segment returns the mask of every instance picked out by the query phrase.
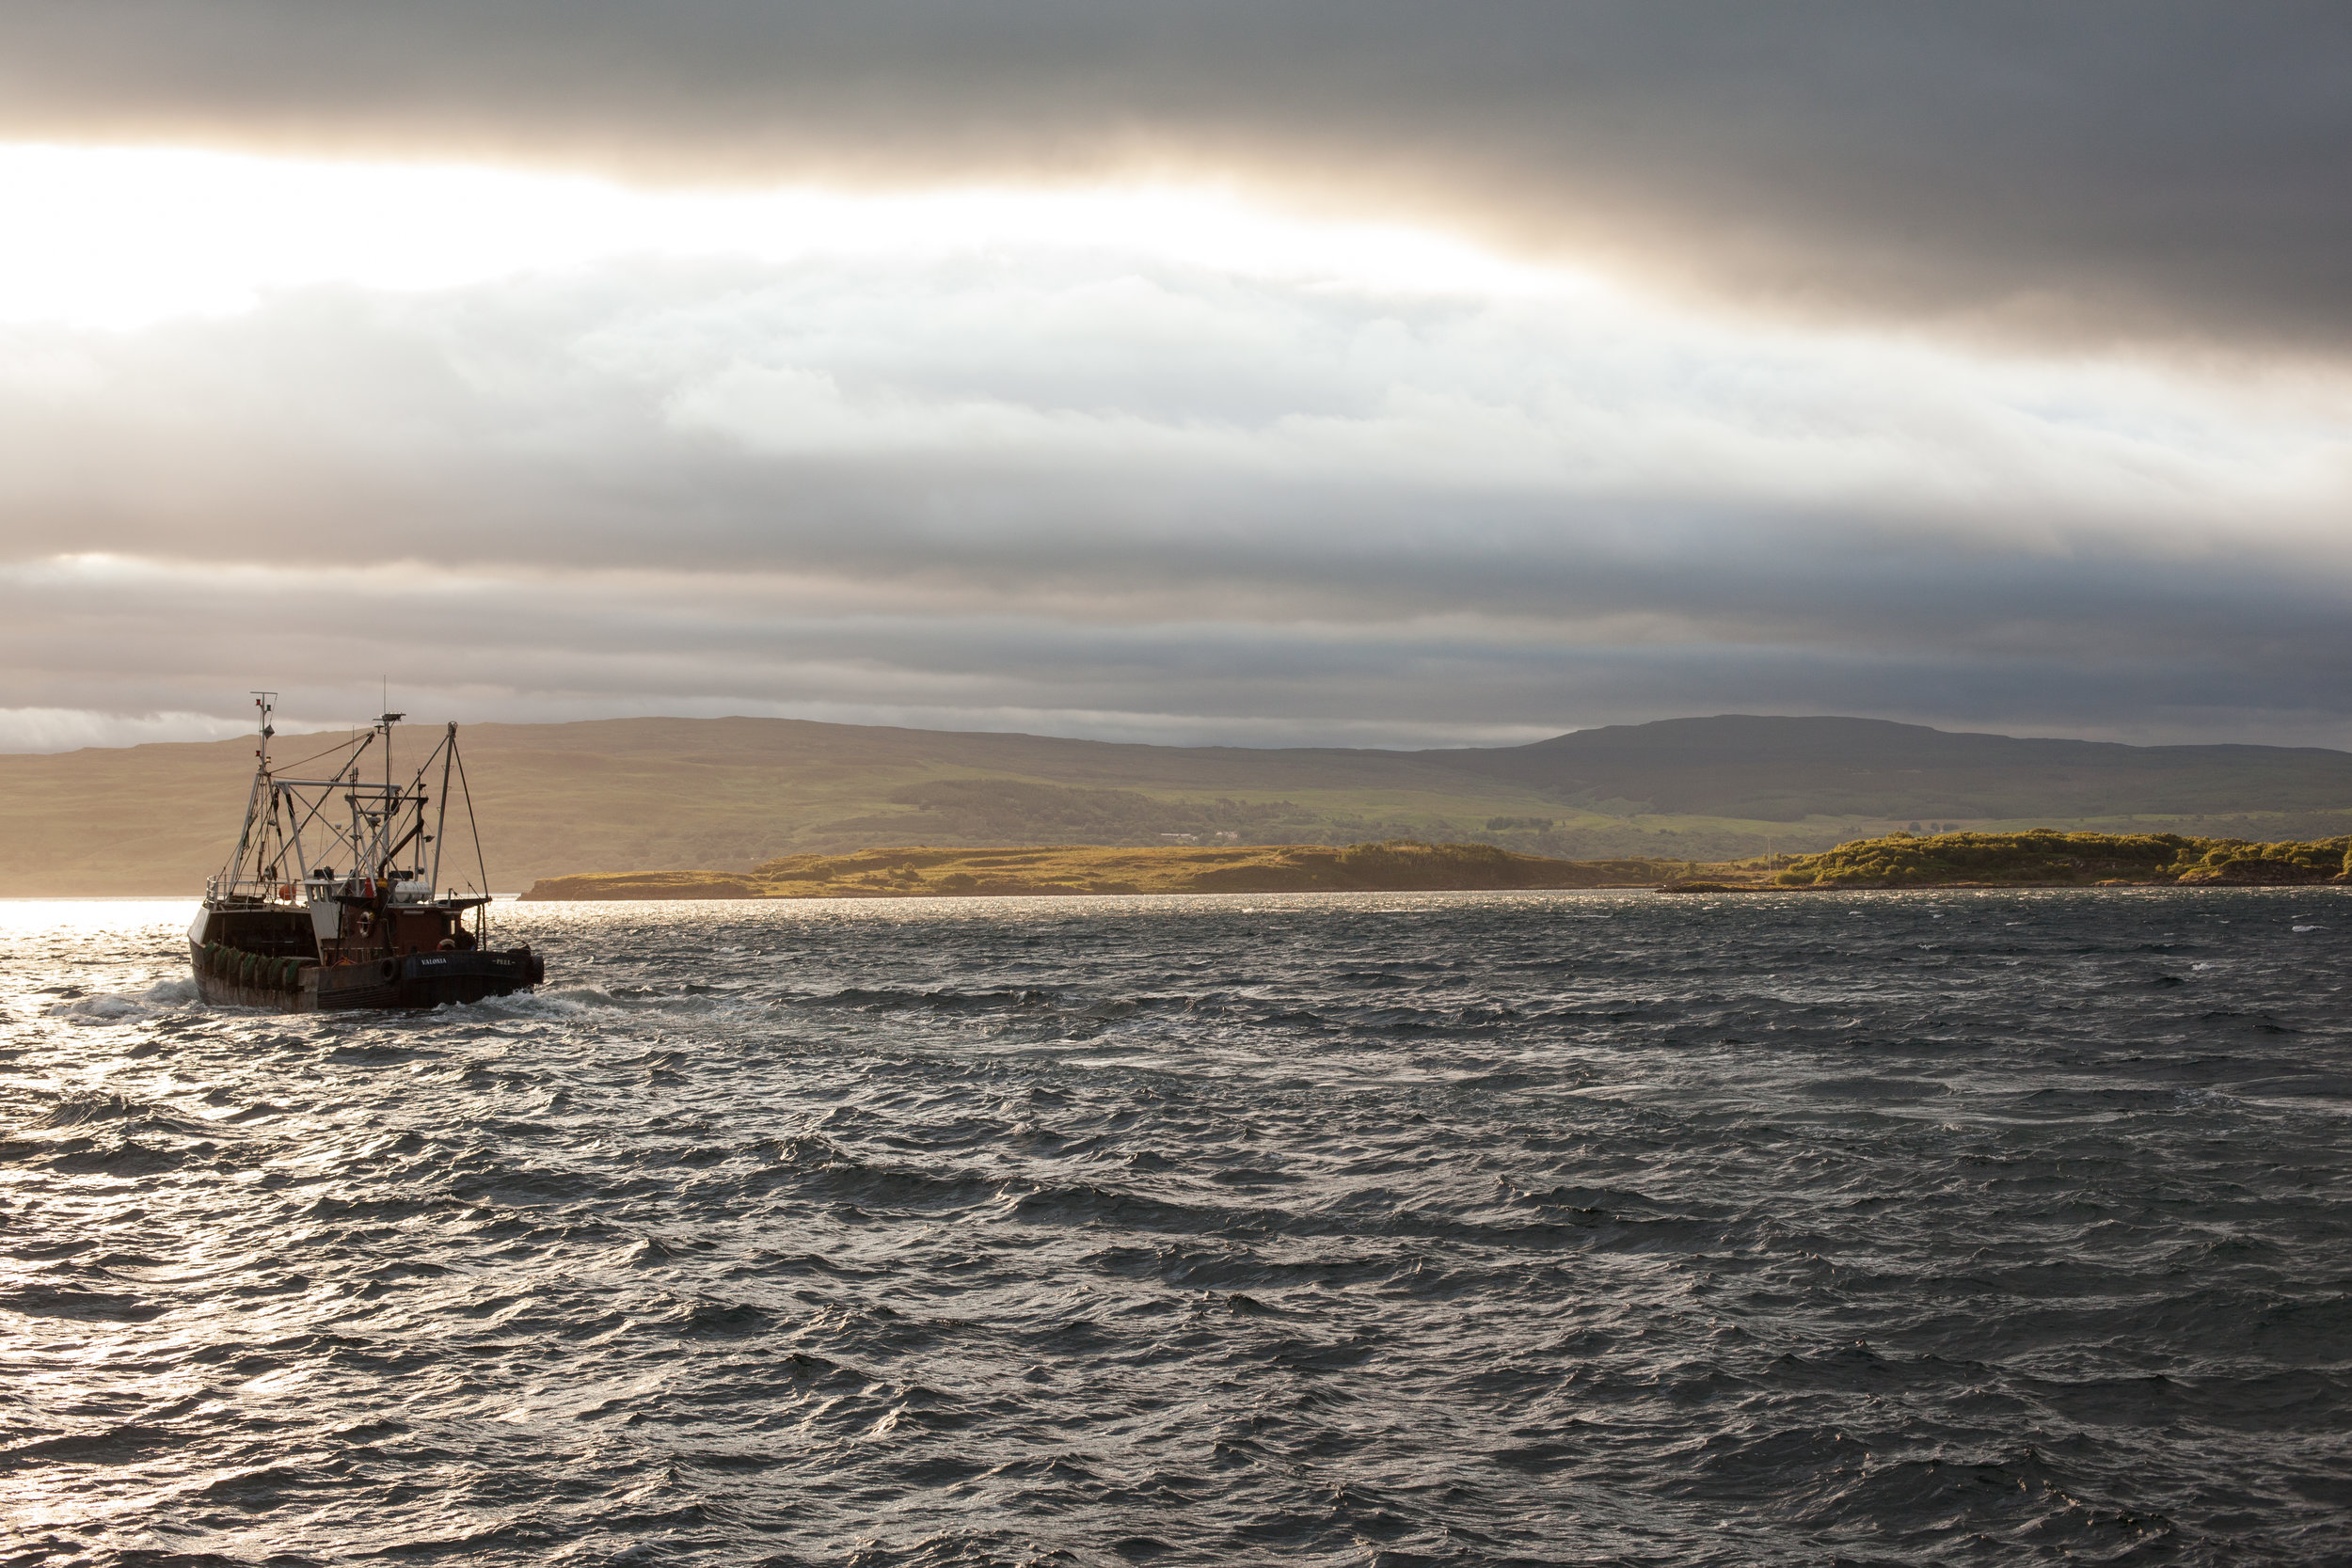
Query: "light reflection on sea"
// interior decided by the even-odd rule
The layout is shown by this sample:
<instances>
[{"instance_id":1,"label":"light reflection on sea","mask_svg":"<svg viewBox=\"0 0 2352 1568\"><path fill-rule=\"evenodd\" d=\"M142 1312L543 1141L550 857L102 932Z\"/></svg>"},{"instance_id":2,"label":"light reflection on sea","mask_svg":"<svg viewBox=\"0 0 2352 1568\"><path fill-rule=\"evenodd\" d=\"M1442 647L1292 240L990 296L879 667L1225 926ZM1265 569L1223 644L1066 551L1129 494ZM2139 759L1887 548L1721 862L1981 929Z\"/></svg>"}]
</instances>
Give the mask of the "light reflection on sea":
<instances>
[{"instance_id":1,"label":"light reflection on sea","mask_svg":"<svg viewBox=\"0 0 2352 1568\"><path fill-rule=\"evenodd\" d=\"M2328 890L1668 896L1626 894L507 906L499 919L550 957L543 993L422 1015L278 1016L202 1007L184 975L188 901L0 905L0 1562L1083 1562L2330 1561L2352 1535L2346 974L2352 908Z\"/></svg>"}]
</instances>

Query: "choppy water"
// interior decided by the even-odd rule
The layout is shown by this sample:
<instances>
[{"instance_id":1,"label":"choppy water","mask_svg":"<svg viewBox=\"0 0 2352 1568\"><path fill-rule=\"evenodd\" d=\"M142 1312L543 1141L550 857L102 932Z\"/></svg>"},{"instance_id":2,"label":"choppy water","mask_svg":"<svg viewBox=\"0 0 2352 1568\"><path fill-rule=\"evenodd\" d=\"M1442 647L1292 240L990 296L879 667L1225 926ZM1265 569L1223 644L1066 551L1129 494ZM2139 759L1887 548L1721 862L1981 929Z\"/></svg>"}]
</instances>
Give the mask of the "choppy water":
<instances>
[{"instance_id":1,"label":"choppy water","mask_svg":"<svg viewBox=\"0 0 2352 1568\"><path fill-rule=\"evenodd\" d=\"M2352 1027L2345 1015L2352 902L2306 890L1674 898L1625 895L880 904L521 907L508 920L552 958L545 994L414 1017L287 1018L204 1008L183 979L184 905L0 905L0 1562L860 1563L2342 1561L2352 1560Z\"/></svg>"}]
</instances>

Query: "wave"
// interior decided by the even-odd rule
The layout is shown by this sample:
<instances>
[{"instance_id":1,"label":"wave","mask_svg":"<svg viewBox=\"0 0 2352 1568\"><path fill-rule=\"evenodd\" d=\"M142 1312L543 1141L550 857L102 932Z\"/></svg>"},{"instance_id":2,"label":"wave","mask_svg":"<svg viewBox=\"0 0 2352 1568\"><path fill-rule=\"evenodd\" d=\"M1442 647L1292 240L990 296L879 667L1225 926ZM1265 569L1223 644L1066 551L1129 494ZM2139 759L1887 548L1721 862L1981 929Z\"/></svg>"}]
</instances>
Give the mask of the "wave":
<instances>
[{"instance_id":1,"label":"wave","mask_svg":"<svg viewBox=\"0 0 2352 1568\"><path fill-rule=\"evenodd\" d=\"M287 1016L201 1006L150 937L0 953L0 1354L20 1367L0 1469L28 1497L182 1497L202 1540L150 1541L152 1510L72 1514L75 1561L425 1554L476 1561L1222 1562L1287 1560L1931 1564L1971 1556L2202 1564L2316 1560L2352 1505L2334 1461L2352 1411L2352 1195L2342 1130L2352 1028L2335 1018L2352 922L2225 924L2228 901L1988 894L1938 901L1685 903L1434 902L1406 921L1372 908L1199 904L783 921L775 910L516 909L555 986L426 1015Z\"/></svg>"}]
</instances>

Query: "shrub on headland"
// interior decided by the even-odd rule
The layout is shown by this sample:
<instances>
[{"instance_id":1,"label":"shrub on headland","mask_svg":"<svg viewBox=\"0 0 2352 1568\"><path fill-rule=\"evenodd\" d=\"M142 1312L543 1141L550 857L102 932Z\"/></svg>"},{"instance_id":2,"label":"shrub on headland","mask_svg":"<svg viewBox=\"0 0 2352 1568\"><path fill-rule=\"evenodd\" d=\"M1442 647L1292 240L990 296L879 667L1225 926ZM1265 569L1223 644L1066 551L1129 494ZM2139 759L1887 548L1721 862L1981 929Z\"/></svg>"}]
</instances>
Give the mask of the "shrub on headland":
<instances>
[{"instance_id":1,"label":"shrub on headland","mask_svg":"<svg viewBox=\"0 0 2352 1568\"><path fill-rule=\"evenodd\" d=\"M2018 833L1959 832L1919 837L1906 833L1855 842L1795 860L1775 880L1789 886L1907 886L1962 882L2037 884L2111 881L2266 884L2314 883L2352 874L2352 836L2306 843L2201 839L2169 833L2110 834L2036 830Z\"/></svg>"}]
</instances>

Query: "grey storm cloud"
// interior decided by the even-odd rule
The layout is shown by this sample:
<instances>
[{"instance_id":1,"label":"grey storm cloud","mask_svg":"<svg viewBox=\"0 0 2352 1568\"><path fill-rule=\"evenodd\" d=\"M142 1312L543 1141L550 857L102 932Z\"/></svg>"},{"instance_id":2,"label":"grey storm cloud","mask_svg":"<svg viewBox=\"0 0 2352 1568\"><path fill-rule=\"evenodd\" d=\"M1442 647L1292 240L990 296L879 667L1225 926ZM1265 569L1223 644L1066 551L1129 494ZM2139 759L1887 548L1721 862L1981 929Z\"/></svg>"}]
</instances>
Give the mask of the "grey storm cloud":
<instances>
[{"instance_id":1,"label":"grey storm cloud","mask_svg":"<svg viewBox=\"0 0 2352 1568\"><path fill-rule=\"evenodd\" d=\"M40 712L216 712L243 672L265 671L294 719L326 725L371 708L378 673L391 672L404 703L437 717L566 719L637 713L757 713L947 728L1013 729L1173 742L1414 745L1516 742L1556 731L1569 715L1581 723L1637 720L1707 705L1882 712L2130 739L2344 737L2344 648L2326 671L2291 657L2248 662L2187 643L2171 655L2093 661L2042 656L1954 658L1944 652L1812 645L1550 643L1472 625L1439 632L1273 625L1088 627L1016 615L838 614L806 599L652 607L644 596L561 581L499 584L493 602L434 585L310 580L269 612L224 619L216 608L257 585L201 574L0 574L0 605L10 626L42 635L0 634L0 643ZM149 737L135 721L56 731L69 744ZM2249 674L2265 680L2265 704L2243 702ZM24 738L50 737L35 720Z\"/></svg>"},{"instance_id":2,"label":"grey storm cloud","mask_svg":"<svg viewBox=\"0 0 2352 1568\"><path fill-rule=\"evenodd\" d=\"M40 138L182 139L315 152L490 156L692 182L809 177L912 183L1166 173L1232 179L1343 208L1427 214L1527 245L1565 248L1645 277L1813 318L1931 319L1946 329L2093 339L2109 334L2338 355L2352 325L2352 10L2338 3L2147 4L2147 0L1798 0L1765 7L1734 0L1471 0L1442 6L1343 0L870 0L854 6L712 0L115 0L104 7L21 2L0 8L0 135Z\"/></svg>"},{"instance_id":3,"label":"grey storm cloud","mask_svg":"<svg viewBox=\"0 0 2352 1568\"><path fill-rule=\"evenodd\" d=\"M463 239L487 208L424 205L372 230L363 195L310 211L288 185L232 212L120 195L92 219L65 164L20 187L59 214L56 247L28 226L1 261L0 489L0 749L202 734L264 684L313 723L365 710L393 671L420 713L512 719L738 712L1169 740L1434 744L1524 739L1582 724L1732 709L1838 712L2112 738L2352 742L2352 11L2340 5L1327 3L876 0L861 7L592 0L125 0L0 6L0 139L195 145L326 158L469 159L620 178L579 198L644 230L416 282L345 265L398 229ZM1422 220L1544 264L1422 274L1213 254L1116 230L968 232L934 212L914 240L659 245L682 190L960 188L989 182L1232 187L1252 213ZM230 276L244 221L340 255L119 321L50 309L84 278L129 291Z\"/></svg>"},{"instance_id":4,"label":"grey storm cloud","mask_svg":"<svg viewBox=\"0 0 2352 1568\"><path fill-rule=\"evenodd\" d=\"M920 280L834 261L763 267L628 263L413 296L317 289L238 314L111 335L18 327L0 375L1 559L76 549L205 563L419 559L481 567L791 573L1003 603L1090 602L1166 619L1380 620L1449 614L1667 616L1756 637L1890 634L1915 643L1985 636L1987 605L2049 639L2141 641L2153 609L2168 640L2197 625L2225 580L2257 582L2288 611L2315 594L2330 614L2352 575L2352 545L2334 527L2346 479L2343 439L2198 387L1885 350L1822 358L1811 345L1559 304L1367 296L1140 265L1130 257L1046 281L938 263ZM1118 309L1045 309L1041 295L1086 301L1108 277ZM2280 537L2244 538L2236 519L2259 506ZM1198 330L1205 303L1224 339Z\"/></svg>"},{"instance_id":5,"label":"grey storm cloud","mask_svg":"<svg viewBox=\"0 0 2352 1568\"><path fill-rule=\"evenodd\" d=\"M613 261L460 289L398 293L333 286L287 291L249 309L116 332L21 325L0 335L0 641L20 746L90 736L57 714L208 713L255 683L285 689L290 716L330 721L394 669L428 711L480 718L737 711L1151 738L1432 744L1524 738L1583 723L1740 706L1843 711L2143 737L2342 739L2352 735L2352 546L2336 527L2349 475L2337 425L2310 418L2304 382L2185 380L2152 369L1977 358L1902 343L1814 340L1598 300L1383 293L1222 274L1125 255L1053 255L1016 264Z\"/></svg>"}]
</instances>

